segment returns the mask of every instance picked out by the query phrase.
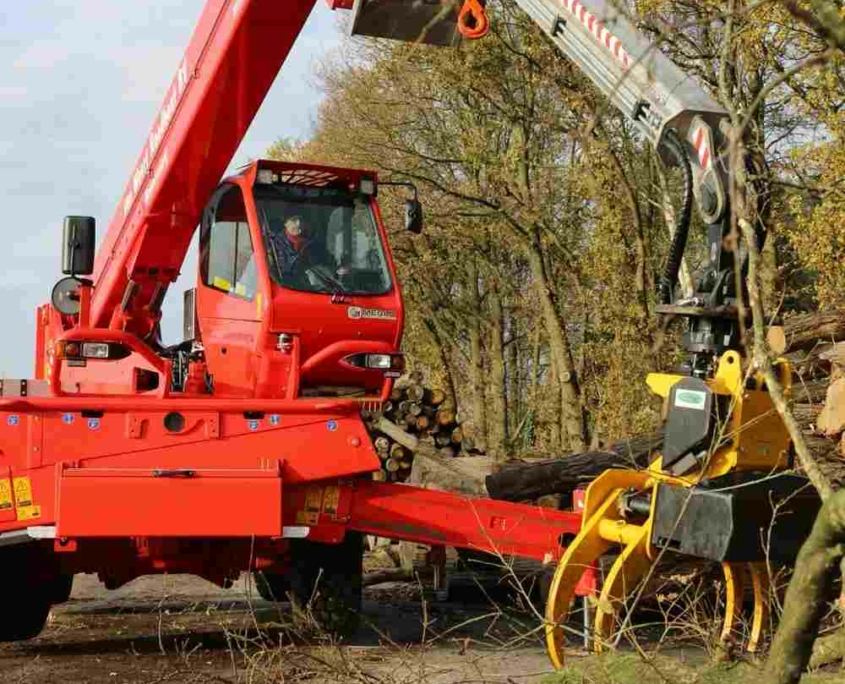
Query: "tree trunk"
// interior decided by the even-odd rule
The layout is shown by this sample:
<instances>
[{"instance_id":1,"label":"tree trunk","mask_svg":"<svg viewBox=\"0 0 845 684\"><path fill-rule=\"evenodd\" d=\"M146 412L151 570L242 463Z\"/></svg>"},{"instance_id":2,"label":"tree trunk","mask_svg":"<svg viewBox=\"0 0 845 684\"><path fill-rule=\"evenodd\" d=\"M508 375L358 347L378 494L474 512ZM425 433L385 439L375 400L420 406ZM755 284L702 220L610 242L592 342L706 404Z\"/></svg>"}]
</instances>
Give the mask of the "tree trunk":
<instances>
[{"instance_id":1,"label":"tree trunk","mask_svg":"<svg viewBox=\"0 0 845 684\"><path fill-rule=\"evenodd\" d=\"M453 406L458 407L458 398L454 378L451 367L451 361L449 357L446 345L441 335L438 327L436 321L430 318L425 318L425 324L433 338L438 349L442 364L443 371L446 377L446 390Z\"/></svg>"},{"instance_id":2,"label":"tree trunk","mask_svg":"<svg viewBox=\"0 0 845 684\"><path fill-rule=\"evenodd\" d=\"M529 264L537 291L544 323L548 335L561 392L561 408L563 432L568 442L563 447L570 451L583 451L585 447L585 434L580 391L564 321L558 312L553 289L545 271L539 238L536 234L531 244L526 246Z\"/></svg>"},{"instance_id":3,"label":"tree trunk","mask_svg":"<svg viewBox=\"0 0 845 684\"><path fill-rule=\"evenodd\" d=\"M614 468L645 468L654 458L653 454L662 447L663 439L662 434L617 442L607 451L598 452L594 451L570 454L562 458L522 464L505 465L499 471L488 476L486 480L487 490L492 498L511 501L532 500L551 494L567 494L579 486L590 482L607 469Z\"/></svg>"},{"instance_id":4,"label":"tree trunk","mask_svg":"<svg viewBox=\"0 0 845 684\"><path fill-rule=\"evenodd\" d=\"M845 550L845 491L839 491L826 501L819 513L810 536L804 544L796 560L795 569L786 594L783 615L772 646L771 654L767 663L765 681L775 684L793 684L799 682L801 675L809 663L821 619L827 611L832 586Z\"/></svg>"},{"instance_id":5,"label":"tree trunk","mask_svg":"<svg viewBox=\"0 0 845 684\"><path fill-rule=\"evenodd\" d=\"M507 397L508 405L508 421L510 440L516 440L520 436L516 433L523 415L521 380L521 371L519 353L519 322L512 310L508 317L510 333L507 348L507 365L506 369L508 393Z\"/></svg>"},{"instance_id":6,"label":"tree trunk","mask_svg":"<svg viewBox=\"0 0 845 684\"><path fill-rule=\"evenodd\" d=\"M468 285L472 303L473 315L468 322L470 347L470 377L472 393L473 426L475 431L476 438L480 443L487 444L487 425L484 366L483 357L481 319L482 315L477 268L474 259L469 259L467 266Z\"/></svg>"},{"instance_id":7,"label":"tree trunk","mask_svg":"<svg viewBox=\"0 0 845 684\"><path fill-rule=\"evenodd\" d=\"M488 415L488 433L490 440L488 447L496 458L504 458L508 436L507 422L505 363L503 342L502 307L501 298L498 288L498 284L493 284L488 294L489 308L488 343L487 347L490 366L490 381L489 386L491 411Z\"/></svg>"},{"instance_id":8,"label":"tree trunk","mask_svg":"<svg viewBox=\"0 0 845 684\"><path fill-rule=\"evenodd\" d=\"M769 235L761 254L760 275L759 273L762 303L765 311L768 315L772 315L777 309L778 299L778 265L776 240L774 235ZM764 110L761 106L760 111Z\"/></svg>"}]
</instances>

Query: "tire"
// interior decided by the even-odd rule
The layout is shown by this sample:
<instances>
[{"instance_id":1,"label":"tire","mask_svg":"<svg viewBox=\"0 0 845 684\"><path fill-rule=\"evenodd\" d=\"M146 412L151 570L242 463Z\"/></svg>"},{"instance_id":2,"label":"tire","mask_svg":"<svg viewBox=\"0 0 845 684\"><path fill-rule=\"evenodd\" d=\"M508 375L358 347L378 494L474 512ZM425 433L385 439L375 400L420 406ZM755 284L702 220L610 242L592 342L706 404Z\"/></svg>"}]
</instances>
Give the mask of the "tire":
<instances>
[{"instance_id":1,"label":"tire","mask_svg":"<svg viewBox=\"0 0 845 684\"><path fill-rule=\"evenodd\" d=\"M302 540L291 544L291 564L288 579L295 610L312 618L317 625L335 638L349 638L359 626L362 600L363 554L363 538L359 533L347 532L341 544L324 544Z\"/></svg>"},{"instance_id":2,"label":"tire","mask_svg":"<svg viewBox=\"0 0 845 684\"><path fill-rule=\"evenodd\" d=\"M290 590L290 584L288 575L274 572L263 571L254 573L254 577L257 591L261 598L267 601L276 602L280 602L288 600L288 594Z\"/></svg>"},{"instance_id":3,"label":"tire","mask_svg":"<svg viewBox=\"0 0 845 684\"><path fill-rule=\"evenodd\" d=\"M53 605L64 603L69 600L72 590L74 574L58 574L52 582L52 588L50 600Z\"/></svg>"},{"instance_id":4,"label":"tire","mask_svg":"<svg viewBox=\"0 0 845 684\"><path fill-rule=\"evenodd\" d=\"M37 636L43 629L46 623L54 596L60 595L57 577L67 577L61 575L51 576L46 579L39 574L39 563L46 562L43 554L39 553L37 549L11 547L0 552L0 635L0 642L13 642L29 640Z\"/></svg>"}]
</instances>

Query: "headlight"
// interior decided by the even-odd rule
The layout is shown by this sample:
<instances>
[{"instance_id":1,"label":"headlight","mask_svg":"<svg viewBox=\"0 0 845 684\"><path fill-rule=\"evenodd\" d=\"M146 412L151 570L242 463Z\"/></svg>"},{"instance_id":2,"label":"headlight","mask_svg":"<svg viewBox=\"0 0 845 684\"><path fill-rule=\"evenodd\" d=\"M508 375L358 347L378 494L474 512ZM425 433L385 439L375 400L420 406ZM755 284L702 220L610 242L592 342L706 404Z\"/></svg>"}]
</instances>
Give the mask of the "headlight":
<instances>
[{"instance_id":1,"label":"headlight","mask_svg":"<svg viewBox=\"0 0 845 684\"><path fill-rule=\"evenodd\" d=\"M368 368L385 370L391 368L391 356L386 354L368 354L366 358L366 364Z\"/></svg>"},{"instance_id":2,"label":"headlight","mask_svg":"<svg viewBox=\"0 0 845 684\"><path fill-rule=\"evenodd\" d=\"M369 353L357 353L344 358L343 361L347 364L358 368L387 371L399 371L403 370L405 366L404 355L399 353L391 354Z\"/></svg>"},{"instance_id":3,"label":"headlight","mask_svg":"<svg viewBox=\"0 0 845 684\"><path fill-rule=\"evenodd\" d=\"M82 345L82 357L86 358L103 359L109 358L109 343L91 342L84 342Z\"/></svg>"}]
</instances>

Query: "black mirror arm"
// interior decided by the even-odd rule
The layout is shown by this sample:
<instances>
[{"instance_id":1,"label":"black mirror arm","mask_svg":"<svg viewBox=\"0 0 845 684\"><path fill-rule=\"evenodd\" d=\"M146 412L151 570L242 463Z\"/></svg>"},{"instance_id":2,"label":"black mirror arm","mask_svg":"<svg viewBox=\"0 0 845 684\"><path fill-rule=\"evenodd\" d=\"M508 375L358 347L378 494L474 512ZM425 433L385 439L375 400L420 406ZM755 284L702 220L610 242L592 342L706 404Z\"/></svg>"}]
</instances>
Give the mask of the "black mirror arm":
<instances>
[{"instance_id":1,"label":"black mirror arm","mask_svg":"<svg viewBox=\"0 0 845 684\"><path fill-rule=\"evenodd\" d=\"M409 188L413 190L414 196L414 200L418 200L418 191L416 185L410 182L406 181L379 181L378 185L395 186L401 186Z\"/></svg>"}]
</instances>

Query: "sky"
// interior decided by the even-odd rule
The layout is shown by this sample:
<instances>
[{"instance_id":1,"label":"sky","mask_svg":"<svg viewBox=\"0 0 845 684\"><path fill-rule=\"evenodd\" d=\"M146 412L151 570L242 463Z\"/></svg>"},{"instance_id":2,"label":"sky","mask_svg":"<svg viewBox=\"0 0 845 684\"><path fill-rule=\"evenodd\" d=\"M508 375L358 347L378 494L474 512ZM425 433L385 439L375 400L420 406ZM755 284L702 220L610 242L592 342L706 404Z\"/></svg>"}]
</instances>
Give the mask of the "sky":
<instances>
[{"instance_id":1,"label":"sky","mask_svg":"<svg viewBox=\"0 0 845 684\"><path fill-rule=\"evenodd\" d=\"M35 307L48 301L53 284L61 278L62 223L64 215L89 215L96 218L99 244L202 10L205 0L145 0L139 3L122 0L0 0L0 195L3 204L0 255L0 319L3 329L0 377L28 378L34 373ZM282 137L306 138L313 127L321 97L314 75L315 64L344 40L336 16L319 0L232 162L232 168L261 156L272 143ZM196 275L196 257L191 255L165 301L163 327L165 341L181 340L181 293L192 286ZM291 100L302 103L301 107L289 107Z\"/></svg>"}]
</instances>

